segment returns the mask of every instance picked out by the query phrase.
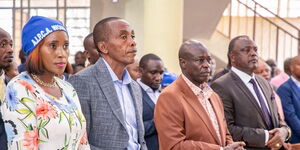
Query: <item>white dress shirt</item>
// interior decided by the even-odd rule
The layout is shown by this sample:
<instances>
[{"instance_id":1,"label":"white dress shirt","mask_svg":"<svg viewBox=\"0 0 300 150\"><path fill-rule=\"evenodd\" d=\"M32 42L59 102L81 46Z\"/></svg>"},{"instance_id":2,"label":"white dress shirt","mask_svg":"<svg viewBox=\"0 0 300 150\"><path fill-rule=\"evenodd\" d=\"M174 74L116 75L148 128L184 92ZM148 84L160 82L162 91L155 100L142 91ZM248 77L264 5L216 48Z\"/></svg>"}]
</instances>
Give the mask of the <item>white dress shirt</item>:
<instances>
[{"instance_id":1,"label":"white dress shirt","mask_svg":"<svg viewBox=\"0 0 300 150\"><path fill-rule=\"evenodd\" d=\"M137 81L142 88L148 95L155 105L157 102L157 100L159 96L161 90L160 90L161 88L160 87L156 90L155 91L147 85L142 82L140 78L138 79L137 80Z\"/></svg>"}]
</instances>

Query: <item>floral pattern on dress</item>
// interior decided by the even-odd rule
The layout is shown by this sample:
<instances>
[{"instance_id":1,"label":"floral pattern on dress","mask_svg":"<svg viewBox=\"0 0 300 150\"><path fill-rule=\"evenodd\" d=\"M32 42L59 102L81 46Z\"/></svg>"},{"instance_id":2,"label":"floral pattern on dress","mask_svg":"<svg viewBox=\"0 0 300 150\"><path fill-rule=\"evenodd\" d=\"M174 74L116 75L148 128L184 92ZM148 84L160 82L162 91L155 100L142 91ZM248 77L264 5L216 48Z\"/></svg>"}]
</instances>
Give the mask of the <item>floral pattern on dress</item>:
<instances>
[{"instance_id":1,"label":"floral pattern on dress","mask_svg":"<svg viewBox=\"0 0 300 150\"><path fill-rule=\"evenodd\" d=\"M58 98L47 93L25 72L23 72L8 83L6 90L6 98L0 107L5 126L6 134L7 132L8 146L9 150L55 150L59 149L68 150L89 150L90 148L87 140L86 131L86 122L81 110L81 109L77 94L73 87L65 81L55 78L56 81L61 90L62 96Z\"/></svg>"}]
</instances>

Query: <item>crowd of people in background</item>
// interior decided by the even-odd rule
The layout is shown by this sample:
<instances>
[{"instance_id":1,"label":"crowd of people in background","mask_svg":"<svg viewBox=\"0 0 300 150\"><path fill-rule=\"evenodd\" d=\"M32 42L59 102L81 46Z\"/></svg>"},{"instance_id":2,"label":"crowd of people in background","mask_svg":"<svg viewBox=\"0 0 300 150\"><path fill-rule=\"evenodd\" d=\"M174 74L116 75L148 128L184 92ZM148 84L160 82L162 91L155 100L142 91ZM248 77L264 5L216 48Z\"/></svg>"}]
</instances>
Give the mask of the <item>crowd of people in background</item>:
<instances>
[{"instance_id":1,"label":"crowd of people in background","mask_svg":"<svg viewBox=\"0 0 300 150\"><path fill-rule=\"evenodd\" d=\"M227 53L228 63L226 67L216 70L218 65L206 47L198 40L190 39L183 42L178 52L178 57L181 73L178 75L165 68L164 61L158 55L150 53L138 58L134 30L126 20L116 17L110 17L100 20L95 26L92 33L88 34L83 41L84 51L78 51L75 55L74 64L68 63L69 53L69 42L68 31L60 21L40 16L33 16L24 26L22 32L22 48L19 53L20 65L13 59L13 42L9 33L0 28L0 69L1 73L0 84L0 150L19 150L23 149L34 150L64 149L73 150L125 150L198 150L255 150L300 149L300 55L284 60L284 71L281 71L273 59L265 60L258 55L258 48L253 40L245 35L238 36L230 40Z\"/></svg>"}]
</instances>

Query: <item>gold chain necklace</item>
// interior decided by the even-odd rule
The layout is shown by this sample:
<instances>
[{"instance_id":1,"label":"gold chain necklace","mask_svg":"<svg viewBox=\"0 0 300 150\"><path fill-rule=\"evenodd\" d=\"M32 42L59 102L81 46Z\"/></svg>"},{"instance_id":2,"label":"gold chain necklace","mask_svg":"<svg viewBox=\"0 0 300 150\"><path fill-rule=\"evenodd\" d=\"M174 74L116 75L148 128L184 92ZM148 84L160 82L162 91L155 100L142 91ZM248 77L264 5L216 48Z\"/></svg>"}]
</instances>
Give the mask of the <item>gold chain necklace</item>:
<instances>
[{"instance_id":1,"label":"gold chain necklace","mask_svg":"<svg viewBox=\"0 0 300 150\"><path fill-rule=\"evenodd\" d=\"M31 74L31 75L36 82L46 87L48 87L53 88L57 86L56 82L53 78L52 83L46 83L43 81L38 77L34 74Z\"/></svg>"}]
</instances>

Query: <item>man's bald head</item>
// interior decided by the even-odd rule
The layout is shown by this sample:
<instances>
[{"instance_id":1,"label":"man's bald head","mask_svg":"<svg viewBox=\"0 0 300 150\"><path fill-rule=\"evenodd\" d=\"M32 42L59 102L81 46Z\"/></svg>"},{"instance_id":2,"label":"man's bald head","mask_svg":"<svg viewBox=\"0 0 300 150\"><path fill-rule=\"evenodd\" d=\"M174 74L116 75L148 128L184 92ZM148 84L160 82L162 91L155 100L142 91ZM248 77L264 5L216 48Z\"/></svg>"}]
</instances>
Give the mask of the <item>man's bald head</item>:
<instances>
[{"instance_id":1,"label":"man's bald head","mask_svg":"<svg viewBox=\"0 0 300 150\"><path fill-rule=\"evenodd\" d=\"M108 41L109 37L109 33L111 32L111 28L109 27L108 23L115 20L120 20L123 18L115 17L109 17L104 19L103 19L96 24L93 30L93 34L94 42L97 48L98 48L97 43L103 41Z\"/></svg>"},{"instance_id":2,"label":"man's bald head","mask_svg":"<svg viewBox=\"0 0 300 150\"><path fill-rule=\"evenodd\" d=\"M10 37L11 39L11 37L8 32L1 28L0 29L0 38L6 37Z\"/></svg>"},{"instance_id":3,"label":"man's bald head","mask_svg":"<svg viewBox=\"0 0 300 150\"><path fill-rule=\"evenodd\" d=\"M186 41L181 45L181 46L179 50L179 59L181 58L185 59L190 57L193 56L192 51L195 50L202 50L207 51L207 48L202 44L198 41L196 40L191 39Z\"/></svg>"},{"instance_id":4,"label":"man's bald head","mask_svg":"<svg viewBox=\"0 0 300 150\"><path fill-rule=\"evenodd\" d=\"M212 60L211 56L206 47L198 41L196 40L188 40L181 45L179 52L179 57L180 67L184 76L188 78L191 82L198 86L203 83L208 81L211 72L211 68L210 68Z\"/></svg>"}]
</instances>

